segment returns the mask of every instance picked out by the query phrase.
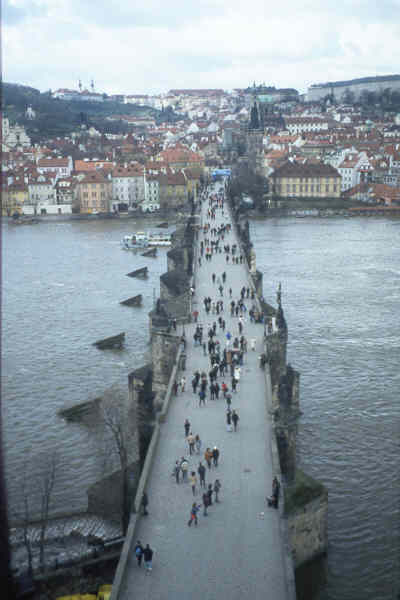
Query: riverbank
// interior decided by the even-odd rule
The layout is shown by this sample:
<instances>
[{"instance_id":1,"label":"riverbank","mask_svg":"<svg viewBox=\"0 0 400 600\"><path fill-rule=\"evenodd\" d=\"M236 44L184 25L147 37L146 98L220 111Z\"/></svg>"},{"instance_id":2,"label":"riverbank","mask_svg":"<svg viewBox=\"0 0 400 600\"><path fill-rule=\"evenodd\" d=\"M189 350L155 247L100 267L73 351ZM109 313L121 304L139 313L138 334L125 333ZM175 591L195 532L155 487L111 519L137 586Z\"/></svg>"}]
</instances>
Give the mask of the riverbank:
<instances>
[{"instance_id":1,"label":"riverbank","mask_svg":"<svg viewBox=\"0 0 400 600\"><path fill-rule=\"evenodd\" d=\"M271 208L264 211L260 211L256 209L247 211L248 216L253 220L261 220L273 218L307 218L311 217L318 218L333 218L376 217L389 217L400 218L400 207L366 207L354 207L346 209L313 208L303 209Z\"/></svg>"},{"instance_id":2,"label":"riverbank","mask_svg":"<svg viewBox=\"0 0 400 600\"><path fill-rule=\"evenodd\" d=\"M187 214L174 211L140 212L138 211L133 213L122 213L114 214L110 213L92 214L70 214L48 215L39 215L34 217L28 216L21 216L17 219L7 216L2 216L2 222L14 225L27 224L34 225L39 224L61 222L94 222L107 220L122 223L145 219L146 220L159 220L162 222L169 219L174 223L186 220Z\"/></svg>"}]
</instances>

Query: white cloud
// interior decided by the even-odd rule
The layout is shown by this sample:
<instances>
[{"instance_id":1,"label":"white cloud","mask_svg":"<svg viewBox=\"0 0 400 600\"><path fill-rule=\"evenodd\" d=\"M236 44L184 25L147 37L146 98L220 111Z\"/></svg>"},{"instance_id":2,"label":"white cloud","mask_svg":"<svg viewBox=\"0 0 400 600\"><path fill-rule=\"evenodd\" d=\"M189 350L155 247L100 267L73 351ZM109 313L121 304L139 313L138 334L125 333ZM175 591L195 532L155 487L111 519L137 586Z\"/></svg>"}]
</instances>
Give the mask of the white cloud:
<instances>
[{"instance_id":1,"label":"white cloud","mask_svg":"<svg viewBox=\"0 0 400 600\"><path fill-rule=\"evenodd\" d=\"M87 84L93 78L99 91L132 93L165 91L172 87L243 87L255 81L277 86L296 87L302 91L311 83L369 75L394 73L398 71L395 49L400 35L397 19L399 0L383 0L378 4L369 0L343 0L340 4L329 1L322 5L318 0L285 1L271 5L259 0L247 4L240 0L204 0L194 3L187 0L172 0L168 3L155 0L148 0L139 8L136 3L114 2L111 8L109 3L95 2L71 0L9 0L4 6L5 16L3 30L3 80L29 84L40 89L63 87L76 87L79 77Z\"/></svg>"}]
</instances>

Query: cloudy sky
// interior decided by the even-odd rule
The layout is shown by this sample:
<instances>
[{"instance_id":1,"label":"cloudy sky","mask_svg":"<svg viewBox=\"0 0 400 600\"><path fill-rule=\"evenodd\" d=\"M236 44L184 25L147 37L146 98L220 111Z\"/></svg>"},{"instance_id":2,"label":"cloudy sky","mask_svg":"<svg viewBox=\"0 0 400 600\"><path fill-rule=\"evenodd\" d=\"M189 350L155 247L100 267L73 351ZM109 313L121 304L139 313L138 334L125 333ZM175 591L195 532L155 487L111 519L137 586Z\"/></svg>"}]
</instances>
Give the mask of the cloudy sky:
<instances>
[{"instance_id":1,"label":"cloudy sky","mask_svg":"<svg viewBox=\"0 0 400 600\"><path fill-rule=\"evenodd\" d=\"M254 81L278 87L294 87L303 93L310 84L358 77L399 73L400 35L400 0L284 0L272 2L265 0L40 0L2 0L3 81L33 86L43 91L64 87L76 89L79 78L87 88L93 77L96 91L110 93L161 93L173 88L193 88L216 87L226 89L245 87Z\"/></svg>"}]
</instances>

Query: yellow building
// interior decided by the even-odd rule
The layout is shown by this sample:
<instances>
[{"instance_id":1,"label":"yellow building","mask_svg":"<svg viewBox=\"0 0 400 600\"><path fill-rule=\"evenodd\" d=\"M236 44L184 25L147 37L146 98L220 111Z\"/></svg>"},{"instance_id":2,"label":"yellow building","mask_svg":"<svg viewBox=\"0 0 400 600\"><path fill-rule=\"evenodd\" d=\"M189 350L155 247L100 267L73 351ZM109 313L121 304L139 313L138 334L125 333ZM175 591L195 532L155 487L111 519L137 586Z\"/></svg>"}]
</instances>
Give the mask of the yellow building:
<instances>
[{"instance_id":1,"label":"yellow building","mask_svg":"<svg viewBox=\"0 0 400 600\"><path fill-rule=\"evenodd\" d=\"M15 213L23 214L23 210L24 204L28 204L28 186L24 183L17 182L4 187L2 190L2 214L11 216Z\"/></svg>"},{"instance_id":2,"label":"yellow building","mask_svg":"<svg viewBox=\"0 0 400 600\"><path fill-rule=\"evenodd\" d=\"M200 177L203 169L195 168L184 168L183 172L186 179L188 191L189 196L195 201L197 200L197 191L200 185Z\"/></svg>"},{"instance_id":3,"label":"yellow building","mask_svg":"<svg viewBox=\"0 0 400 600\"><path fill-rule=\"evenodd\" d=\"M184 175L180 172L176 173L169 173L166 175L159 175L159 196L161 209L174 209L179 207L182 208L187 205L188 197L188 186Z\"/></svg>"},{"instance_id":4,"label":"yellow building","mask_svg":"<svg viewBox=\"0 0 400 600\"><path fill-rule=\"evenodd\" d=\"M75 209L82 213L90 214L107 213L111 211L112 193L112 181L100 171L94 171L86 174L82 180L76 186L76 190Z\"/></svg>"},{"instance_id":5,"label":"yellow building","mask_svg":"<svg viewBox=\"0 0 400 600\"><path fill-rule=\"evenodd\" d=\"M288 161L283 165L275 170L269 178L271 188L273 195L283 198L339 198L341 194L341 177L338 171L332 166L321 163L308 163L302 164Z\"/></svg>"}]
</instances>

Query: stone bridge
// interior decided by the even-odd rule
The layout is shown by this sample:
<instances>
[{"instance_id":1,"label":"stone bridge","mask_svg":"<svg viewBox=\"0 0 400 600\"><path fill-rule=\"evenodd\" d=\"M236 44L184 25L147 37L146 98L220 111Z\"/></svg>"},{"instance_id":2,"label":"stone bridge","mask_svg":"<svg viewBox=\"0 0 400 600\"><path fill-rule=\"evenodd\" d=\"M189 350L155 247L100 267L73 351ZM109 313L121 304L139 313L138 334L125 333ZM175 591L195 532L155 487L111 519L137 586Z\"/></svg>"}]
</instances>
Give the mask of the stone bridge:
<instances>
[{"instance_id":1,"label":"stone bridge","mask_svg":"<svg viewBox=\"0 0 400 600\"><path fill-rule=\"evenodd\" d=\"M187 316L198 310L198 322L203 325L206 342L208 329L219 315L205 312L203 301L205 296L224 301L225 333L218 325L217 337L223 350L226 345L226 332L239 336L238 318L229 314L229 287L236 301L243 286L255 292L255 298L244 300L248 310L254 302L259 313L272 316L273 330L268 332L265 322L250 322L248 311L244 316L244 334L248 341L237 392L232 393L232 408L236 409L240 418L236 432L226 430L226 403L221 394L218 400L210 400L209 393L205 405L200 407L198 395L193 393L191 381L195 369L209 373L210 362L202 347L194 344L193 335L196 326L192 319L177 315L177 332L172 327L168 306L177 306L161 299L151 319L153 350L153 389L159 412L144 466L133 513L113 586L111 600L131 600L135 598L159 600L215 600L223 598L234 600L252 599L295 600L293 559L288 541L287 522L283 515L283 496L278 510L268 507L265 496L270 495L273 476L281 477L275 431L276 395L279 380L286 368L286 327L278 298L278 310L272 308L262 299L261 276L257 272L246 234L233 223L231 231L219 245L238 243L237 256L244 255L240 264L227 263L225 252L213 253L211 261L202 258L199 266L200 243L205 237L201 226L208 222L209 196L204 192L193 225L192 253L184 265L188 283L196 289L193 297L182 289L182 282L176 277L176 292L185 304ZM189 462L189 471L196 471L206 449L216 446L221 450L218 466L207 469L206 484L221 481L220 502L209 507L207 517L200 509L198 526L188 527L190 509L194 500L202 505L202 491L197 484L194 497L189 483L177 483L172 473L175 461L185 456ZM154 549L153 569L150 573L137 566L134 550L137 539ZM189 454L184 428L185 418L190 420L193 435L199 434L202 443L200 454ZM218 208L211 228L231 221L232 214L226 203L224 209ZM149 498L148 516L140 516L138 503L145 488ZM226 278L222 296L212 280L213 272L219 278L225 270ZM173 383L185 376L187 381L185 391L172 394ZM260 356L265 351L269 361L264 369L260 368ZM185 356L182 362L183 347L179 340L184 330L186 340ZM169 269L179 266L173 249ZM287 455L291 456L290 436L285 438ZM137 382L132 376L130 392L135 393ZM230 389L230 375L224 378ZM162 379L168 371L168 381ZM157 360L157 351L163 359Z\"/></svg>"}]
</instances>

